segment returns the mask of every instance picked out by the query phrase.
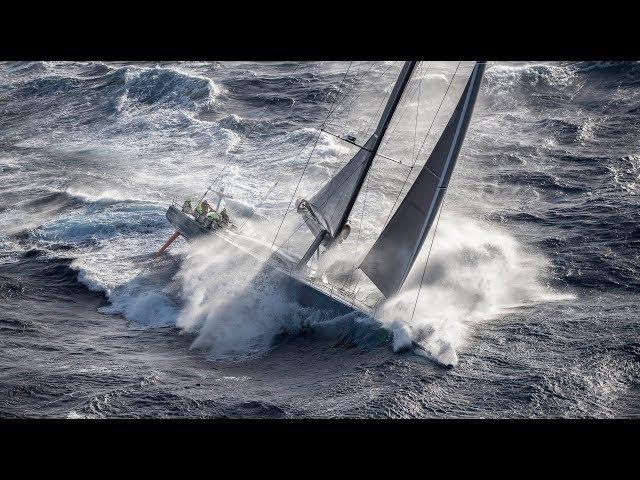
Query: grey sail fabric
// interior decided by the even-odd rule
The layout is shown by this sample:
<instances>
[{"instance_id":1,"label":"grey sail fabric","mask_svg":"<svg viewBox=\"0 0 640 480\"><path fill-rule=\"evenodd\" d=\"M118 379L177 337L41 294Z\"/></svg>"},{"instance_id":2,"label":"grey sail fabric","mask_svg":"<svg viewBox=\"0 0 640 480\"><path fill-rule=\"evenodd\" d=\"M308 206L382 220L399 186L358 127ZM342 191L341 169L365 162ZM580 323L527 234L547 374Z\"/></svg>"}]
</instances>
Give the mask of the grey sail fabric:
<instances>
[{"instance_id":1,"label":"grey sail fabric","mask_svg":"<svg viewBox=\"0 0 640 480\"><path fill-rule=\"evenodd\" d=\"M336 236L347 221L352 208L393 115L415 66L416 62L406 61L395 84L377 127L374 133L354 156L323 188L310 199L308 203L313 214L332 238Z\"/></svg>"},{"instance_id":2,"label":"grey sail fabric","mask_svg":"<svg viewBox=\"0 0 640 480\"><path fill-rule=\"evenodd\" d=\"M449 121L427 161L403 200L377 240L365 257L359 268L364 272L386 297L394 295L403 285L427 235L440 206L467 130L485 67L485 63L477 63L472 71L464 91Z\"/></svg>"},{"instance_id":3,"label":"grey sail fabric","mask_svg":"<svg viewBox=\"0 0 640 480\"><path fill-rule=\"evenodd\" d=\"M309 204L313 213L320 222L322 227L328 231L332 237L335 237L342 227L344 214L348 215L348 208L352 197L359 189L359 185L363 182L374 156L372 151L376 139L372 136L347 164L317 193L310 199Z\"/></svg>"}]
</instances>

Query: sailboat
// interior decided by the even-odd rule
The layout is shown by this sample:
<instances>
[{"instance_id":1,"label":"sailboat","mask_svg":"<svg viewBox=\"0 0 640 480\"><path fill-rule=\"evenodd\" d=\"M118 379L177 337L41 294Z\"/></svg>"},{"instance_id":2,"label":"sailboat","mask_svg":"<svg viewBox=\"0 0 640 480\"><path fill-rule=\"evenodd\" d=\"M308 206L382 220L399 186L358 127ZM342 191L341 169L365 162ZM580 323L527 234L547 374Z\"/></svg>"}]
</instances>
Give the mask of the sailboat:
<instances>
[{"instance_id":1,"label":"sailboat","mask_svg":"<svg viewBox=\"0 0 640 480\"><path fill-rule=\"evenodd\" d=\"M394 297L403 287L439 212L471 118L485 68L485 62L475 62L460 98L437 142L405 195L370 248L355 267L369 279L380 294L375 303L371 304L356 298L353 291L325 281L309 264L314 255L318 257L338 248L350 232L349 219L392 120L418 62L405 61L400 71L376 126L369 138L360 144L351 135L344 139L358 148L354 156L314 195L307 199L300 199L295 203L296 211L314 238L302 255L293 254L273 245L269 246L240 232L223 228L207 229L192 216L175 205L168 207L167 217L176 230L175 238L180 235L189 241L204 235L215 235L244 252L266 260L265 267L277 275L294 298L304 306L332 309L339 314L357 311L373 317L381 303ZM262 255L266 248L269 254Z\"/></svg>"}]
</instances>

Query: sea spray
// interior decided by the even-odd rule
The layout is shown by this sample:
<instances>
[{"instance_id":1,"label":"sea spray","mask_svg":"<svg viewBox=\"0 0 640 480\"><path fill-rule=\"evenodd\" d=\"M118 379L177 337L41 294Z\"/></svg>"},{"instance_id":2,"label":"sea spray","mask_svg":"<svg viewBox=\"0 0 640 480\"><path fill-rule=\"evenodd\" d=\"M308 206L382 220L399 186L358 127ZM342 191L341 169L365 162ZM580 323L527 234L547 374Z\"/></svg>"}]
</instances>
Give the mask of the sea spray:
<instances>
[{"instance_id":1,"label":"sea spray","mask_svg":"<svg viewBox=\"0 0 640 480\"><path fill-rule=\"evenodd\" d=\"M185 303L178 317L176 325L186 331L196 333L192 348L207 350L213 358L232 360L263 353L271 347L274 337L283 332L293 333L304 326L308 312L293 301L279 281L282 277L276 274L260 260L237 249L220 238L210 238L196 244L185 260L178 276L182 284L182 292Z\"/></svg>"},{"instance_id":2,"label":"sea spray","mask_svg":"<svg viewBox=\"0 0 640 480\"><path fill-rule=\"evenodd\" d=\"M457 351L463 347L470 327L483 320L494 318L507 308L558 298L539 282L543 278L547 264L545 258L530 252L524 252L515 239L491 226L475 221L451 215L441 221L429 256L429 248L432 237L428 238L403 289L399 294L385 302L378 314L379 319L393 331L394 337L393 347L397 351L409 348L412 342L418 343L426 354L442 364L457 365Z\"/></svg>"},{"instance_id":3,"label":"sea spray","mask_svg":"<svg viewBox=\"0 0 640 480\"><path fill-rule=\"evenodd\" d=\"M149 262L149 286L129 284L129 292L118 288L140 273L143 254L151 257L173 231L163 215L169 201L201 193L223 168L227 143L220 126L247 138L222 177L226 191L252 206L275 179L281 183L255 211L243 234L261 217L275 224L285 210L312 145L296 157L325 115L348 65L329 62L302 64L291 83L293 64L177 65L183 71L211 78L234 94L220 97L211 113L198 94L185 103L163 95L150 104L128 96L120 114L113 108L122 90L120 77L96 62L19 63L0 64L3 105L2 152L3 198L0 222L4 227L3 250L3 273L10 285L38 285L3 299L3 314L16 322L3 325L4 400L1 415L12 417L47 416L162 417L220 417L279 416L283 410L291 417L488 417L492 418L571 417L625 417L639 414L633 395L638 382L638 273L636 257L637 165L640 65L627 62L556 63L546 66L490 63L461 159L450 185L431 259L435 259L449 214L457 208L468 213L455 221L463 227L472 219L493 218L518 241L518 260L531 272L545 271L527 248L538 249L553 262L552 274L537 282L543 297L546 282L577 292L578 300L539 303L478 325L464 315L459 365L452 374L433 373L431 363L390 357L391 341L373 351L342 350L337 336L365 333L365 320L319 320L310 339L280 344L278 353L242 366L206 365L198 352L184 352L183 345L197 336L133 331L145 310L127 309L126 319L95 314L98 303L64 274L64 295L54 299L58 287L33 249L63 258L78 257L79 280L111 292L110 301L134 302L149 289L175 299L174 324L183 306L181 281L160 270L172 262L178 272L191 246L180 238L159 261ZM395 163L382 159L373 166L362 220L373 243L404 180ZM423 81L418 127L428 129L448 82ZM152 226L135 211L119 210L109 198L93 198L108 190L119 200L136 199L162 204ZM21 202L71 188L92 196L78 199L25 208ZM93 204L84 217L101 225L93 231L51 222L79 211L85 201ZM421 311L415 314L413 325L438 309L434 279L421 290ZM252 123L264 118L255 130L219 124L217 120L233 113ZM423 161L447 115L445 102L418 162ZM399 349L418 331L400 323L393 339ZM354 97L388 66L374 67L354 89ZM445 71L449 80L457 64L432 62L423 73ZM586 118L598 119L586 139L576 137ZM309 193L322 182L322 170L313 168ZM557 188L558 181L587 186L589 191ZM398 160L409 159L407 150L381 152ZM262 116L263 99L288 97L297 103L270 101ZM380 102L366 91L362 98L374 111ZM575 73L566 86L545 73L562 80L565 68ZM242 223L236 205L228 206L233 220ZM273 237L256 228L254 233L271 243ZM149 386L150 372L158 372L159 382ZM537 174L540 170L554 175L550 183ZM358 220L348 241L357 239ZM406 115L406 124L413 128L414 115ZM349 72L367 72L368 63ZM163 83L150 81L150 87L163 89ZM268 94L256 105L256 93ZM488 234L497 229L481 224ZM9 235L12 227L25 233ZM116 392L106 403L105 392ZM231 377L253 381L226 381ZM164 63L154 68L177 67ZM360 203L353 211L360 218Z\"/></svg>"},{"instance_id":4,"label":"sea spray","mask_svg":"<svg viewBox=\"0 0 640 480\"><path fill-rule=\"evenodd\" d=\"M221 238L209 237L184 248L185 254L175 277L173 268L160 268L160 264L106 290L111 306L100 309L103 313L122 314L135 326L150 327L173 325L195 336L193 348L205 350L213 359L241 359L262 354L272 348L274 338L281 333L297 334L303 331L312 331L322 339L333 335L337 341L346 336L358 345L381 346L380 342L369 342L369 337L379 338L377 331L381 326L392 333L392 350L399 352L419 343L417 351L443 364L454 365L458 362L457 353L463 347L471 328L480 321L495 317L508 308L534 302L555 300L558 296L541 284L548 263L540 256L523 250L515 239L492 226L451 213L441 220L423 279L422 275L431 240L429 236L403 290L378 308L375 321L362 314L342 318L317 309L301 307L293 298L290 285L282 285L282 275L265 266L264 261L241 251ZM359 261L342 248L335 248L322 264L321 272L337 283L349 280L352 266ZM357 298L363 298L377 291L360 272L352 276L357 283ZM87 284L88 269L97 274L96 268L85 260L81 266L76 262L80 280ZM422 286L416 303L420 280Z\"/></svg>"}]
</instances>

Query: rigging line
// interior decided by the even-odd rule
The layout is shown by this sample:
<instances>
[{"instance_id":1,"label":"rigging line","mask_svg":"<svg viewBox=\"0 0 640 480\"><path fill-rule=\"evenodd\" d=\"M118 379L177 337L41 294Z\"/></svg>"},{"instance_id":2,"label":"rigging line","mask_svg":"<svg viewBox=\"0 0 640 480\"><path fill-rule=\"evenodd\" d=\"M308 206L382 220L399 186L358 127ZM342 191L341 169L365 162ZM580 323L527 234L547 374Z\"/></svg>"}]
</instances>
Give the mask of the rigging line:
<instances>
[{"instance_id":1,"label":"rigging line","mask_svg":"<svg viewBox=\"0 0 640 480\"><path fill-rule=\"evenodd\" d=\"M341 101L345 99L350 90L347 90L340 101L338 100L341 94L337 93L336 98L333 103L325 119L324 125L330 116L335 110ZM348 74L354 61L351 61L349 64L347 69L338 87L338 92L340 92L341 87L345 82Z\"/></svg>"},{"instance_id":2,"label":"rigging line","mask_svg":"<svg viewBox=\"0 0 640 480\"><path fill-rule=\"evenodd\" d=\"M362 231L363 219L370 182L368 177L367 182L367 186L364 199L363 208L360 225L360 229L356 241L356 249L354 257L354 262L352 266L352 271L349 277L349 282L352 281L358 256L360 237ZM422 85L422 81L423 77L421 76L419 83L410 96L412 100L417 92L418 104L416 108L416 123L414 131L414 144L413 149L415 149L415 142L417 126L420 92ZM360 283L360 279L356 281L352 291L354 295ZM400 123L401 119L405 112L403 112L397 122L392 134L396 131L397 127ZM401 162L396 162L409 167L409 171L405 180L410 174L414 166L410 166L406 165ZM420 64L420 74L422 74L423 63ZM396 161L388 157L381 155L382 157L392 161ZM407 103L410 103L409 97L407 97ZM428 70L428 65L425 70ZM401 188L398 197L402 190ZM346 288L346 282L344 284Z\"/></svg>"},{"instance_id":3,"label":"rigging line","mask_svg":"<svg viewBox=\"0 0 640 480\"><path fill-rule=\"evenodd\" d=\"M329 218L330 221L333 220L334 216L339 205L339 202L336 202L334 209L330 217ZM355 170L338 186L338 188L342 186L353 174L359 170L359 168ZM328 195L325 201L322 205L324 206L328 202L330 197L339 190L335 189L330 195ZM363 162L357 167L359 167L365 163ZM335 178L335 176L332 176L332 182ZM370 152L372 151L368 149L367 149L364 149ZM370 160L373 161L373 158ZM375 154L374 157L375 159Z\"/></svg>"},{"instance_id":4,"label":"rigging line","mask_svg":"<svg viewBox=\"0 0 640 480\"><path fill-rule=\"evenodd\" d=\"M272 242L270 250L272 250L286 217L288 214L292 203L298 190L305 173L310 163L313 154L317 146L320 137L323 131L319 130L317 135L313 146L304 167L297 184L295 189L293 192L290 200L284 215L283 216L279 226ZM331 107L322 125L324 125L328 119L331 111L334 107ZM349 69L347 69L340 85L345 81ZM335 98L334 105L338 98L338 97Z\"/></svg>"},{"instance_id":5,"label":"rigging line","mask_svg":"<svg viewBox=\"0 0 640 480\"><path fill-rule=\"evenodd\" d=\"M216 176L214 180L211 184L205 191L196 204L200 204L207 194L215 184L224 172L227 167L232 159L234 157L228 157L227 160L217 176Z\"/></svg>"},{"instance_id":6,"label":"rigging line","mask_svg":"<svg viewBox=\"0 0 640 480\"><path fill-rule=\"evenodd\" d=\"M366 134L366 133L370 127L374 118L378 118L378 115L383 105L386 105L391 94L393 90L393 86L391 89L389 89L383 97L374 115L369 118L369 120L365 126L363 132L365 132L365 136L371 136ZM371 134L375 133L375 129Z\"/></svg>"},{"instance_id":7,"label":"rigging line","mask_svg":"<svg viewBox=\"0 0 640 480\"><path fill-rule=\"evenodd\" d=\"M305 225L305 221L302 221L289 237L279 246L277 247L276 251L277 251L289 242L294 235ZM366 196L368 192L369 184L369 179L367 176L367 181L366 179L367 184L365 192L365 203L363 204L363 210L366 204ZM325 205L328 200L328 199L322 204ZM364 214L364 209L362 213L362 217ZM335 214L335 210L334 208L334 212ZM362 219L361 222L362 224Z\"/></svg>"},{"instance_id":8,"label":"rigging line","mask_svg":"<svg viewBox=\"0 0 640 480\"><path fill-rule=\"evenodd\" d=\"M345 183L352 177L354 173L358 172L360 168L367 160L366 157L353 171L353 172L346 177L332 192L328 194L326 199L322 205L324 205L328 202L330 197L339 190L341 186ZM386 99L390 96L391 90L389 90L382 99L382 100L377 109L375 114L371 117L365 128L365 132L366 132L373 118L377 117L380 110ZM365 194L363 202L363 208L361 216L361 227L363 222L364 210L366 206L366 201L370 184L369 177L367 177L366 182ZM378 156L402 165L409 168L409 166L399 161L378 153L371 159L372 162ZM358 145L353 142L349 142L363 149L373 153L370 149L368 149L363 146ZM342 140L342 137L327 131L323 130L325 132ZM356 254L357 252L357 246L359 242L360 232L360 228L358 235L356 245ZM354 294L359 282L357 282L353 290ZM337 204L330 218L332 218L338 205ZM353 273L353 270L348 281L351 282ZM415 95L416 91L414 86L414 91L410 96ZM346 289L346 282L342 284ZM398 124L396 123L396 129Z\"/></svg>"},{"instance_id":9,"label":"rigging line","mask_svg":"<svg viewBox=\"0 0 640 480\"><path fill-rule=\"evenodd\" d=\"M359 171L360 167L369 159L365 158L353 170L340 184L336 186L332 192L327 195L325 201L319 206L325 206L329 200L354 174ZM330 185L335 179L335 176L333 176L330 181ZM349 164L347 163L345 166ZM335 214L335 208L334 211Z\"/></svg>"},{"instance_id":10,"label":"rigging line","mask_svg":"<svg viewBox=\"0 0 640 480\"><path fill-rule=\"evenodd\" d=\"M387 146L390 140L397 130L405 114L408 110L409 105L419 91L419 86L414 81L412 85L413 90L405 96L404 94L401 102L405 101L403 105L398 107L399 108L395 111L400 113L399 116L394 115L395 124L391 133L386 135L380 147L381 151L385 146ZM422 70L423 65L421 61L418 69ZM420 84L421 86L421 79Z\"/></svg>"},{"instance_id":11,"label":"rigging line","mask_svg":"<svg viewBox=\"0 0 640 480\"><path fill-rule=\"evenodd\" d=\"M321 134L319 131L317 136L312 149L306 162L297 184L295 190L294 190L285 212L272 242L271 249L272 250L283 224L285 219L289 212L292 203L294 199L307 168L308 168L312 155L315 150Z\"/></svg>"},{"instance_id":12,"label":"rigging line","mask_svg":"<svg viewBox=\"0 0 640 480\"><path fill-rule=\"evenodd\" d=\"M358 169L354 170L332 193L328 195L323 205L327 203L332 195L337 192L340 187L349 179L350 179L353 174L358 171L360 166L366 162L362 161L359 166L358 164ZM391 90L385 95L376 112L374 116L370 118L369 122L367 125L367 129L373 118L377 117L382 105L390 94ZM332 221L338 206L337 202L334 210L330 218ZM375 159L375 155L371 159L371 163ZM364 149L372 153L374 152L368 149ZM332 182L335 177L332 177ZM349 163L347 162L345 166Z\"/></svg>"},{"instance_id":13,"label":"rigging line","mask_svg":"<svg viewBox=\"0 0 640 480\"><path fill-rule=\"evenodd\" d=\"M360 148L369 152L373 152L371 149L367 148L363 145L359 144L355 142L352 142L336 134L324 129L320 129L322 132L332 136ZM403 166L404 167L410 169L414 167L414 165L409 165L399 160L393 158L381 153L379 151L375 153L375 157L380 157Z\"/></svg>"},{"instance_id":14,"label":"rigging line","mask_svg":"<svg viewBox=\"0 0 640 480\"><path fill-rule=\"evenodd\" d=\"M432 239L427 256L421 278L418 290L412 312L411 318L409 322L411 326L414 319L415 312L421 291L422 283L423 283L431 253L438 227L441 214L446 200L446 196L445 196L440 207ZM443 195L446 195L446 190L445 192Z\"/></svg>"},{"instance_id":15,"label":"rigging line","mask_svg":"<svg viewBox=\"0 0 640 480\"><path fill-rule=\"evenodd\" d=\"M288 213L292 202L296 194L303 176L311 160L311 158L319 140L321 132L324 131L323 128L329 118L330 112L321 126L320 131L313 148L310 154L304 169L292 196L292 198L289 204L282 221L274 238L274 241L272 245L272 249L284 221L284 219ZM322 205L326 204L331 196L348 180L350 179L353 174L357 172L358 169L356 169L342 182L328 195L326 200ZM376 117L384 103L386 98L391 94L391 89L384 97L379 105L375 115ZM393 64L385 70L385 74L386 73ZM346 78L346 73L343 79L343 82ZM365 163L363 161L358 167ZM370 123L373 118L372 116L369 122ZM336 99L337 102L337 96ZM332 180L333 183L333 177Z\"/></svg>"},{"instance_id":16,"label":"rigging line","mask_svg":"<svg viewBox=\"0 0 640 480\"><path fill-rule=\"evenodd\" d=\"M345 111L346 108L350 108L358 98L364 94L374 83L382 78L390 69L392 67L398 62L395 61L389 65L382 73L368 84L351 102L338 112L336 112L336 115ZM390 92L389 92L384 96L386 97Z\"/></svg>"},{"instance_id":17,"label":"rigging line","mask_svg":"<svg viewBox=\"0 0 640 480\"><path fill-rule=\"evenodd\" d=\"M330 197L348 180L352 177L352 175L358 171L360 166L364 164L369 159L365 158L357 167L357 168L352 171L331 193L327 195L326 199L322 205L324 205L328 202ZM383 98L374 116L378 116L377 115L382 105L390 94L391 90L383 97ZM316 144L314 144L314 150L317 143L319 136L317 140L316 139ZM371 120L375 117L371 117L370 121L369 122L370 124ZM285 214L285 217L288 212L288 208ZM333 176L331 182L333 182L334 178ZM310 155L308 162L309 162L311 157ZM297 192L297 188L296 186L296 191L293 193ZM298 181L298 186L299 186L300 181L299 183ZM346 165L344 166L348 165L348 161ZM323 131L321 128L321 132ZM367 151L371 151L369 150L367 149ZM303 170L303 174L304 176L304 172ZM367 127L365 128L368 128L368 124ZM305 169L306 171L306 166ZM335 209L334 212L335 214ZM284 222L284 217L283 220Z\"/></svg>"},{"instance_id":18,"label":"rigging line","mask_svg":"<svg viewBox=\"0 0 640 480\"><path fill-rule=\"evenodd\" d=\"M232 154L228 158L222 169L209 187L205 191L198 203L200 203L222 175L230 163L232 159L237 158L237 154ZM241 145L247 140L249 136L255 129L259 123L266 115L267 108L265 105L264 109L265 113L259 117L254 123L247 133L240 141L235 147L236 149ZM291 76L297 72L304 62L300 61L296 66L289 76Z\"/></svg>"},{"instance_id":19,"label":"rigging line","mask_svg":"<svg viewBox=\"0 0 640 480\"><path fill-rule=\"evenodd\" d=\"M335 113L335 119L339 115L345 112L346 110L351 109L355 101L377 81L384 76L389 69L393 65L391 65L379 75L366 85L362 91L352 99L349 103L344 105L339 111L338 107L341 105L337 104L331 113ZM373 62L369 68L362 76L362 78L366 77L376 64L378 62ZM342 99L341 102L345 101L347 96L355 90L356 84L353 85L353 86Z\"/></svg>"},{"instance_id":20,"label":"rigging line","mask_svg":"<svg viewBox=\"0 0 640 480\"><path fill-rule=\"evenodd\" d=\"M271 246L271 250L273 250L273 246L286 217L290 209L292 201L296 194L303 176L310 162L311 158L319 140L320 135L319 134L313 147L301 176L295 189L290 202L279 226ZM340 185L339 184L333 192L328 195L323 205L327 203L329 199L352 175L358 171L357 167ZM390 96L391 90L389 90L385 95L379 105L374 116L370 118L369 123L370 124L374 117L377 117L379 111L387 98ZM395 62L387 68L380 77L381 78L396 62ZM302 223L287 240L287 241L302 227ZM287 243L286 242L276 249L278 250ZM365 162L363 161L358 167L360 167ZM329 113L325 122L328 120ZM391 159L390 160L394 161L396 160ZM395 162L402 163L397 161Z\"/></svg>"},{"instance_id":21,"label":"rigging line","mask_svg":"<svg viewBox=\"0 0 640 480\"><path fill-rule=\"evenodd\" d=\"M413 161L413 163L404 180L401 188L398 192L395 202L390 210L387 218L384 225L386 227L402 193L407 183L408 179L411 174L413 169L417 163L417 159L424 145L424 143L428 137L432 129L436 119L441 109L457 73L459 67L461 62L458 62L458 65L446 90L441 100L437 110L425 135L425 138L417 154ZM427 166L422 168L428 168Z\"/></svg>"},{"instance_id":22,"label":"rigging line","mask_svg":"<svg viewBox=\"0 0 640 480\"><path fill-rule=\"evenodd\" d=\"M460 61L457 66L455 70L450 83L449 84L441 101L437 111L432 120L431 124L427 133L421 145L421 146L416 155L414 162L416 162L419 156L423 149L429 134L434 124L440 110L446 98L447 94L450 89L457 74L457 72L462 62Z\"/></svg>"},{"instance_id":23,"label":"rigging line","mask_svg":"<svg viewBox=\"0 0 640 480\"><path fill-rule=\"evenodd\" d=\"M320 206L326 205L332 195L333 196L355 173L359 172L360 167L369 160L366 158L359 163L348 176L327 195L324 201ZM388 160L402 165L410 170L413 168L401 162L385 156L381 154L376 154L372 160L376 158L376 157L380 157ZM336 178L332 177L331 182ZM366 149L364 150L371 151ZM347 163L345 166L349 164Z\"/></svg>"},{"instance_id":24,"label":"rigging line","mask_svg":"<svg viewBox=\"0 0 640 480\"><path fill-rule=\"evenodd\" d=\"M278 181L276 181L268 190L262 198L261 198L257 204L259 205L264 201L274 188L278 185ZM238 229L239 233L249 220L251 218L251 214L250 214ZM252 213L256 210L254 209L253 208Z\"/></svg>"},{"instance_id":25,"label":"rigging line","mask_svg":"<svg viewBox=\"0 0 640 480\"><path fill-rule=\"evenodd\" d=\"M305 221L302 221L283 243L277 247L275 251L277 252L278 251L287 244L300 229L305 225Z\"/></svg>"},{"instance_id":26,"label":"rigging line","mask_svg":"<svg viewBox=\"0 0 640 480\"><path fill-rule=\"evenodd\" d=\"M392 135L396 132L400 124L406 113L409 109L409 105L416 95L417 93L419 99L419 95L421 86L422 78L420 80L417 85L415 81L413 85L413 90L409 96L405 100L402 111L399 117L397 118L396 123L392 132ZM421 75L424 64L421 61L419 67L421 73L415 72L420 75ZM392 136L387 136L385 140L386 140L385 144L388 143Z\"/></svg>"},{"instance_id":27,"label":"rigging line","mask_svg":"<svg viewBox=\"0 0 640 480\"><path fill-rule=\"evenodd\" d=\"M345 123L349 123L350 122L350 118L353 110L352 108L349 108L346 113L346 116ZM361 70L361 64L358 65L358 70L355 75L355 78L358 79L359 74L360 76ZM357 82L357 80L353 82L353 84L352 88L348 92L352 91L355 86ZM343 96L343 101L345 97L346 99L346 93L344 98Z\"/></svg>"},{"instance_id":28,"label":"rigging line","mask_svg":"<svg viewBox=\"0 0 640 480\"><path fill-rule=\"evenodd\" d=\"M358 255L360 240L361 233L363 229L364 214L366 207L366 203L371 182L372 174L367 177L366 184L365 193L363 201L363 205L360 222L360 226L356 240L356 245L354 259L352 266L351 272L349 276L348 283L351 283L356 269L356 264L358 261ZM354 297L358 286L360 282L359 283L359 279L353 287L353 291ZM346 289L347 285L346 280L343 284Z\"/></svg>"},{"instance_id":29,"label":"rigging line","mask_svg":"<svg viewBox=\"0 0 640 480\"><path fill-rule=\"evenodd\" d=\"M198 203L200 203L222 175L230 163L232 159L237 158L237 154L231 154L227 159L223 167L219 173L211 184L205 191ZM235 147L237 149L244 142L257 126L259 122L266 114L265 113L256 120L253 125L247 133ZM268 108L264 107L265 112Z\"/></svg>"},{"instance_id":30,"label":"rigging line","mask_svg":"<svg viewBox=\"0 0 640 480\"><path fill-rule=\"evenodd\" d=\"M423 73L421 67L421 75L419 83L416 109L416 113L414 129L414 137L412 149L412 158L414 158L416 145L418 122L420 107L420 100L421 96L420 96L422 88L422 82L426 73L426 72ZM427 64L426 71L428 71L430 64ZM415 164L415 159L413 163Z\"/></svg>"},{"instance_id":31,"label":"rigging line","mask_svg":"<svg viewBox=\"0 0 640 480\"><path fill-rule=\"evenodd\" d=\"M362 74L360 78L365 78L371 71L376 64L375 60L373 63L372 61L370 66L364 74ZM343 102L348 95L349 94L355 90L356 85L354 82L354 84L351 88L343 98L342 100ZM351 103L347 105L339 112L341 113L352 106L353 102L349 102ZM364 88L365 92L371 85L375 80L375 78L372 82ZM336 105L336 109L333 110L335 111L339 105ZM359 76L360 74L360 68L358 74Z\"/></svg>"}]
</instances>

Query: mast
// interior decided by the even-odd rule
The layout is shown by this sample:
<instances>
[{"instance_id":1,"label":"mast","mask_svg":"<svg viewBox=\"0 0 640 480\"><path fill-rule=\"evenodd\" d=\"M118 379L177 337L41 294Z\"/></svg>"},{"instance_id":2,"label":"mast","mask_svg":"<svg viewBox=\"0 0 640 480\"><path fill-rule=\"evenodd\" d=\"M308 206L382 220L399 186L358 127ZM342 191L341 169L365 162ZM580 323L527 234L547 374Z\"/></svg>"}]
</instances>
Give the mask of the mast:
<instances>
[{"instance_id":1,"label":"mast","mask_svg":"<svg viewBox=\"0 0 640 480\"><path fill-rule=\"evenodd\" d=\"M470 121L485 67L485 62L475 64L465 88L453 113L433 150L404 199L364 259L359 267L371 280L386 297L393 295L402 287L428 233L443 199Z\"/></svg>"},{"instance_id":2,"label":"mast","mask_svg":"<svg viewBox=\"0 0 640 480\"><path fill-rule=\"evenodd\" d=\"M417 62L408 60L404 64L373 134L354 156L324 187L309 200L303 200L298 203L297 209L316 238L299 263L297 268L303 267L316 249L324 242L328 247L338 236L346 223L369 170Z\"/></svg>"}]
</instances>

